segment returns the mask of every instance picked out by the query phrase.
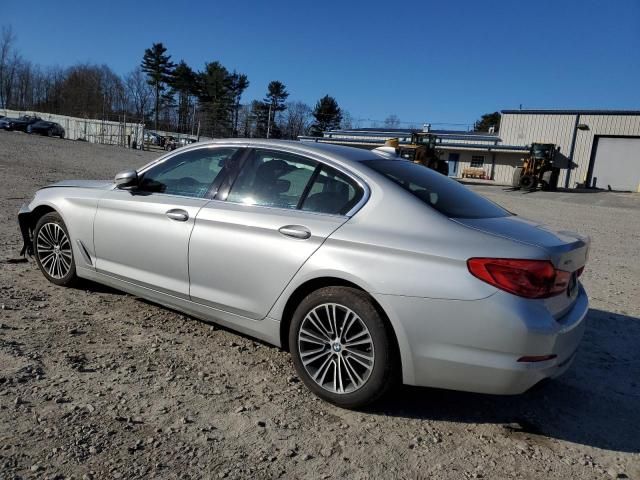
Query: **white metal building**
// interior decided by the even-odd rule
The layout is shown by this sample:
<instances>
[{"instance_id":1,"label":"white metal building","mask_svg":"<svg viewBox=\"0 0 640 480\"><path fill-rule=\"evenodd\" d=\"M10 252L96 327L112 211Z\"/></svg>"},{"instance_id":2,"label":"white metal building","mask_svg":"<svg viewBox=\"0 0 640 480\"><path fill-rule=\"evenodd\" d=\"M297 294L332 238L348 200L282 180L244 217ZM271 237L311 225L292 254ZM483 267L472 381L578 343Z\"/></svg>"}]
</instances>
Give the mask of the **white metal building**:
<instances>
[{"instance_id":1,"label":"white metal building","mask_svg":"<svg viewBox=\"0 0 640 480\"><path fill-rule=\"evenodd\" d=\"M570 168L563 168L558 185L571 188L581 185L617 190L640 191L640 111L588 110L503 110L500 128L500 136L503 142L508 144L553 143L561 147L560 151Z\"/></svg>"},{"instance_id":2,"label":"white metal building","mask_svg":"<svg viewBox=\"0 0 640 480\"><path fill-rule=\"evenodd\" d=\"M573 188L580 186L629 191L640 191L640 111L588 110L503 110L499 134L472 132L431 130L438 138L438 147L444 160L449 161L449 175L459 178L466 167L484 168L487 177L499 184L510 184L515 167L521 165L521 160L526 154L531 143L552 143L561 148L556 160L561 169L558 187ZM411 131L399 129L356 129L325 132L324 138L300 137L301 141L316 141L357 146L364 148L375 148L387 139L396 137L405 142L410 141Z\"/></svg>"}]
</instances>

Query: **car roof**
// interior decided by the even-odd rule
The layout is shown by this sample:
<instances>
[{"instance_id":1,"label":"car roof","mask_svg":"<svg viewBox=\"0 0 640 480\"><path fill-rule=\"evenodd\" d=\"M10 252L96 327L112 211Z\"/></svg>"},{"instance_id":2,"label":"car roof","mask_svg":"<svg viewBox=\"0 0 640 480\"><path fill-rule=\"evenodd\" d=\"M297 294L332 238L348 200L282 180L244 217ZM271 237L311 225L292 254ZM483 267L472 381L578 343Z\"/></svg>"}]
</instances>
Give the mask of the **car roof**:
<instances>
[{"instance_id":1,"label":"car roof","mask_svg":"<svg viewBox=\"0 0 640 480\"><path fill-rule=\"evenodd\" d=\"M303 142L291 140L232 138L234 139L221 139L204 142L200 142L199 145L208 144L237 144L249 147L274 148L284 147L285 148L294 148L302 153L306 152L318 154L331 157L335 159L347 162L357 162L375 159L376 155L371 150L317 142Z\"/></svg>"}]
</instances>

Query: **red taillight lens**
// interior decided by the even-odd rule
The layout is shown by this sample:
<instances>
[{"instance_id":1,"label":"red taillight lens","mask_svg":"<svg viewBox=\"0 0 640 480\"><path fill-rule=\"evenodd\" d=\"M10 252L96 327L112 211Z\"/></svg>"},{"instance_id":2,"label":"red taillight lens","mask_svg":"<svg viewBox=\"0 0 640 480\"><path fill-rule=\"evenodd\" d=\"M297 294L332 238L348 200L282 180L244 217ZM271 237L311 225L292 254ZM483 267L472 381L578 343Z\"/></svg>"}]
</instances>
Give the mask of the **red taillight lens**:
<instances>
[{"instance_id":1,"label":"red taillight lens","mask_svg":"<svg viewBox=\"0 0 640 480\"><path fill-rule=\"evenodd\" d=\"M571 274L568 272L557 270L550 261L540 260L486 258L472 258L467 261L469 271L476 277L496 287L518 296L529 298L543 298L555 295L564 291L568 288Z\"/></svg>"}]
</instances>

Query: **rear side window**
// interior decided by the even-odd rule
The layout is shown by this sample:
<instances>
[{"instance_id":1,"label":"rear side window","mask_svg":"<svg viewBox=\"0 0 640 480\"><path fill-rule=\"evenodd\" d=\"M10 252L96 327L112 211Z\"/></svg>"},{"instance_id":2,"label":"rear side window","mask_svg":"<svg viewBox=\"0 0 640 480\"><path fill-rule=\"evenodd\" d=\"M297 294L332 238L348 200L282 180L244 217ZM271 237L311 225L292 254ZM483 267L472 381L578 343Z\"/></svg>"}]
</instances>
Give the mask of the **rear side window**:
<instances>
[{"instance_id":1,"label":"rear side window","mask_svg":"<svg viewBox=\"0 0 640 480\"><path fill-rule=\"evenodd\" d=\"M496 204L477 194L455 181L439 173L418 164L401 160L369 160L361 163L383 175L417 197L431 207L450 218L489 218L509 216L510 213Z\"/></svg>"},{"instance_id":2,"label":"rear side window","mask_svg":"<svg viewBox=\"0 0 640 480\"><path fill-rule=\"evenodd\" d=\"M302 204L302 210L321 213L344 215L356 205L362 196L362 190L360 186L343 174L330 167L323 166L316 176Z\"/></svg>"}]
</instances>

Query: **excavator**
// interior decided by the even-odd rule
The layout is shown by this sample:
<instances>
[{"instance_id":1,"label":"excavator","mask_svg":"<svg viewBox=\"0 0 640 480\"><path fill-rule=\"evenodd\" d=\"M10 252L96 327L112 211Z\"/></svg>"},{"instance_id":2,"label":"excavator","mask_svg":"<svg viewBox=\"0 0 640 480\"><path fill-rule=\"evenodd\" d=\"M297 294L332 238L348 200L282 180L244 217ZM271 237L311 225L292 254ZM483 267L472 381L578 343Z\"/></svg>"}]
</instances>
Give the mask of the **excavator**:
<instances>
[{"instance_id":1,"label":"excavator","mask_svg":"<svg viewBox=\"0 0 640 480\"><path fill-rule=\"evenodd\" d=\"M536 191L539 187L543 190L554 190L557 186L560 169L554 165L555 158L560 149L553 144L532 143L527 157L523 159L523 165L515 169L512 179L512 188L517 190L520 189L527 189L531 191Z\"/></svg>"},{"instance_id":2,"label":"excavator","mask_svg":"<svg viewBox=\"0 0 640 480\"><path fill-rule=\"evenodd\" d=\"M385 142L385 146L379 149L388 152L393 149L397 156L425 166L439 172L444 175L448 175L448 166L447 162L439 158L439 154L436 149L436 135L426 132L413 132L411 138L410 144L400 144L398 138L393 138L389 139Z\"/></svg>"}]
</instances>

